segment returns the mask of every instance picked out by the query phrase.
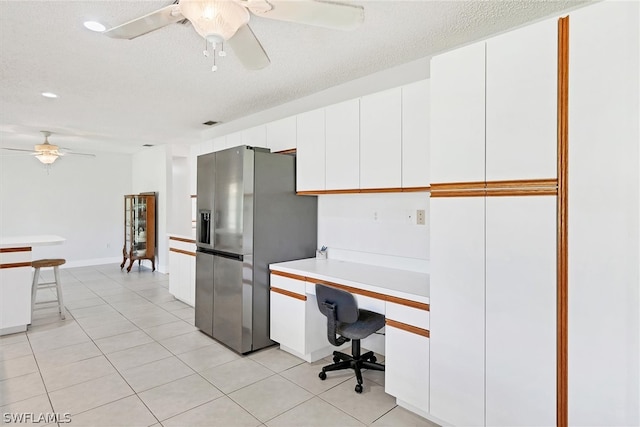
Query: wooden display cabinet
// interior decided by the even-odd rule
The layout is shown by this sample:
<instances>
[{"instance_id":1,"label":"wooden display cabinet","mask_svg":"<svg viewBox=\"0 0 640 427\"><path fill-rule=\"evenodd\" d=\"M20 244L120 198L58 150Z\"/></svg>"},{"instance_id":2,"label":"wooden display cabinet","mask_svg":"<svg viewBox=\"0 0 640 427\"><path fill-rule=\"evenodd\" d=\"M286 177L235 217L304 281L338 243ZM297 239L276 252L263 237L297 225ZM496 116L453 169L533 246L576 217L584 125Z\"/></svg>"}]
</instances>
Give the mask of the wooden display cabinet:
<instances>
[{"instance_id":1,"label":"wooden display cabinet","mask_svg":"<svg viewBox=\"0 0 640 427\"><path fill-rule=\"evenodd\" d=\"M143 259L151 260L152 266L152 271L155 271L156 223L155 209L156 205L156 198L155 193L143 193L136 195L124 195L124 240L122 270L129 259L127 270L129 273L134 262L138 260L139 265Z\"/></svg>"}]
</instances>

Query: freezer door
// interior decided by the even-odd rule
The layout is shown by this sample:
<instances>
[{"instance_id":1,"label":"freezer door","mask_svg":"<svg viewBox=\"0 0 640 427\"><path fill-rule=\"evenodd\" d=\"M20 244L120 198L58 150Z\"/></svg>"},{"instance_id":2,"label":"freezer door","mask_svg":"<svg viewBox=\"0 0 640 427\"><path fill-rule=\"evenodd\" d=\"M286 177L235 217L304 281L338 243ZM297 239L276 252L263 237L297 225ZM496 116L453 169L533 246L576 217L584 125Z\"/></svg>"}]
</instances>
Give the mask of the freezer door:
<instances>
[{"instance_id":1,"label":"freezer door","mask_svg":"<svg viewBox=\"0 0 640 427\"><path fill-rule=\"evenodd\" d=\"M215 175L214 177L215 161L216 156L214 152L209 154L201 155L197 157L197 208L198 214L196 224L196 228L197 246L209 249L213 249L212 232L212 213L215 212L214 205Z\"/></svg>"},{"instance_id":2,"label":"freezer door","mask_svg":"<svg viewBox=\"0 0 640 427\"><path fill-rule=\"evenodd\" d=\"M196 252L196 284L195 307L195 326L208 335L212 337L213 329L213 317L214 273L214 255L202 252Z\"/></svg>"},{"instance_id":3,"label":"freezer door","mask_svg":"<svg viewBox=\"0 0 640 427\"><path fill-rule=\"evenodd\" d=\"M250 238L252 230L251 224L246 222L252 219L253 207L253 151L245 146L242 146L216 152L215 168L216 172L215 181L215 211L213 223L214 241L214 249L223 252L237 254L251 254L251 245L246 242Z\"/></svg>"},{"instance_id":4,"label":"freezer door","mask_svg":"<svg viewBox=\"0 0 640 427\"><path fill-rule=\"evenodd\" d=\"M252 272L251 257L247 256L243 260L219 256L215 256L214 260L213 321L213 337L227 346L239 353L246 353L252 350Z\"/></svg>"}]
</instances>

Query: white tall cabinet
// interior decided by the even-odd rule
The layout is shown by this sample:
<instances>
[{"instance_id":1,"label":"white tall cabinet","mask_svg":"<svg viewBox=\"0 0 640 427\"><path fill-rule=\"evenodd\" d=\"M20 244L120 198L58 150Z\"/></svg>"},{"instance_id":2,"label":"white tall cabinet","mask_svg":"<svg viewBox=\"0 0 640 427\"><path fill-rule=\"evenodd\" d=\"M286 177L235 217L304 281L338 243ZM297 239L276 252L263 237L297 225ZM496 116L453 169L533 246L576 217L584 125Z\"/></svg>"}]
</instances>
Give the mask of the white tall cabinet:
<instances>
[{"instance_id":1,"label":"white tall cabinet","mask_svg":"<svg viewBox=\"0 0 640 427\"><path fill-rule=\"evenodd\" d=\"M440 197L432 187L431 212L431 345L430 414L453 425L483 425L500 426L553 425L555 421L555 353L556 196L513 195L494 197L495 192L485 193L486 185L501 186L496 181L510 180L524 181L555 178L556 149L555 91L556 25L554 20L540 23L436 57L432 60L431 79L432 90L431 181L435 184L462 184L456 197ZM530 80L534 80L533 88L528 87Z\"/></svg>"},{"instance_id":2,"label":"white tall cabinet","mask_svg":"<svg viewBox=\"0 0 640 427\"><path fill-rule=\"evenodd\" d=\"M603 425L640 426L640 252L640 164L639 103L640 3L622 2L602 2L570 13L569 64L569 257L568 265L569 297L569 403L569 426Z\"/></svg>"},{"instance_id":3,"label":"white tall cabinet","mask_svg":"<svg viewBox=\"0 0 640 427\"><path fill-rule=\"evenodd\" d=\"M356 99L328 106L325 109L326 139L326 190L345 189L357 189L360 185L359 179L360 171L360 128L359 124L360 100Z\"/></svg>"}]
</instances>

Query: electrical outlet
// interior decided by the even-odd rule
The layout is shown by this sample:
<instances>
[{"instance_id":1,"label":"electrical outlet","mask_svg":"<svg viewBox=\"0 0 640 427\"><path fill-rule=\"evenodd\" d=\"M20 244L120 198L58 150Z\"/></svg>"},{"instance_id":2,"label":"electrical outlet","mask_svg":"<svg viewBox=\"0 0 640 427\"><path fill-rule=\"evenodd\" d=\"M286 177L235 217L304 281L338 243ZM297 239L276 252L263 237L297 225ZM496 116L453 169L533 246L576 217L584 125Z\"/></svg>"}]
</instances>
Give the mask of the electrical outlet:
<instances>
[{"instance_id":1,"label":"electrical outlet","mask_svg":"<svg viewBox=\"0 0 640 427\"><path fill-rule=\"evenodd\" d=\"M425 225L425 210L421 209L419 210L417 210L416 217L416 224L419 225Z\"/></svg>"}]
</instances>

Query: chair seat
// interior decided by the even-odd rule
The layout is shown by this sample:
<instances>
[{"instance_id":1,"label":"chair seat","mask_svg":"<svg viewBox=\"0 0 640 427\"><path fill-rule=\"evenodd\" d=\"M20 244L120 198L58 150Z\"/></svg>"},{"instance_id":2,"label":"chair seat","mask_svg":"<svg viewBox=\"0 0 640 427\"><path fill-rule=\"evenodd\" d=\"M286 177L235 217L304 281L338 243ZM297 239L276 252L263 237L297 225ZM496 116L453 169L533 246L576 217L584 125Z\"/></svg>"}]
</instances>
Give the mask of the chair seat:
<instances>
[{"instance_id":1,"label":"chair seat","mask_svg":"<svg viewBox=\"0 0 640 427\"><path fill-rule=\"evenodd\" d=\"M367 310L359 309L359 313L357 321L353 323L339 323L337 329L338 334L350 339L362 339L368 337L369 335L385 326L385 317L384 315Z\"/></svg>"},{"instance_id":2,"label":"chair seat","mask_svg":"<svg viewBox=\"0 0 640 427\"><path fill-rule=\"evenodd\" d=\"M38 259L40 260L36 260L32 261L32 267L35 268L39 268L54 267L62 265L66 263L66 259Z\"/></svg>"}]
</instances>

